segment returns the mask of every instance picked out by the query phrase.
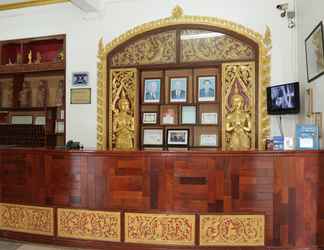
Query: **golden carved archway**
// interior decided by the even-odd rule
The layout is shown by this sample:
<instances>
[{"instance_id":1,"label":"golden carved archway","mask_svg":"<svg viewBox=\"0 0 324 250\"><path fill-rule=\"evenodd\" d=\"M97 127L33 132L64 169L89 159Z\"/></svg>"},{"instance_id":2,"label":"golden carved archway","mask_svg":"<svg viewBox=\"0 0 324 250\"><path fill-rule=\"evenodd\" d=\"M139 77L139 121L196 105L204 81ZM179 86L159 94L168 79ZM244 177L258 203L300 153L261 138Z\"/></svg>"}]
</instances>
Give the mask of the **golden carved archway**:
<instances>
[{"instance_id":1,"label":"golden carved archway","mask_svg":"<svg viewBox=\"0 0 324 250\"><path fill-rule=\"evenodd\" d=\"M266 88L270 82L271 60L270 54L271 46L271 33L268 27L264 36L250 29L238 24L228 21L213 17L191 16L184 16L181 8L178 5L173 11L171 17L143 24L123 34L105 46L102 38L99 43L98 60L99 58L98 67L97 102L97 149L106 149L108 145L107 138L107 120L112 121L112 112L107 112L107 102L109 98L107 95L107 87L108 89L107 76L108 60L111 60L117 67L121 61L118 57L108 59L109 54L118 47L130 40L142 34L156 30L174 26L182 25L205 26L225 30L247 38L247 40L253 41L258 47L258 65L255 65L258 70L257 78L258 85L258 89L253 89L255 83L249 83L249 76L245 80L242 78L256 72L247 69L252 69L250 64L240 65L237 69L236 75L237 79L225 79L223 75L222 81L225 82L228 80L228 86L234 87L233 82L240 78L242 91L240 92L249 91L244 93L252 98L256 90L258 94L255 110L258 110L257 125L252 127L254 135L253 136L257 135L258 140L257 144L260 149L264 149L265 139L269 134L270 130L269 125L269 120L266 109ZM235 69L236 64L223 64L223 71ZM224 130L223 132L223 140L226 140ZM109 129L112 129L112 124L109 124ZM255 117L256 114L252 112L251 115ZM229 113L231 108L227 107ZM224 105L223 109L227 109ZM121 53L119 56L122 57Z\"/></svg>"}]
</instances>

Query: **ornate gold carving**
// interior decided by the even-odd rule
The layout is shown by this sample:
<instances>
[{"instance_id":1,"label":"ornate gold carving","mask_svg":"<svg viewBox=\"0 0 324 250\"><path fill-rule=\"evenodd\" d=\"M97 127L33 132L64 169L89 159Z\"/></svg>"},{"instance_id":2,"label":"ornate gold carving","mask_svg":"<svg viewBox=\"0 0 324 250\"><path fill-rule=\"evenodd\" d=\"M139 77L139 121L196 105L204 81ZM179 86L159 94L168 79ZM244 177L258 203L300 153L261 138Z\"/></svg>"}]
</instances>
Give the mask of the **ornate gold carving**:
<instances>
[{"instance_id":1,"label":"ornate gold carving","mask_svg":"<svg viewBox=\"0 0 324 250\"><path fill-rule=\"evenodd\" d=\"M241 60L250 60L255 59L255 55L254 50L251 46L225 34L218 33L209 31L199 30L183 30L181 33L181 62L189 62L210 61L208 60L216 61Z\"/></svg>"},{"instance_id":2,"label":"ornate gold carving","mask_svg":"<svg viewBox=\"0 0 324 250\"><path fill-rule=\"evenodd\" d=\"M31 206L16 205L12 204L0 203L0 230L4 230L34 234L53 236L54 235L53 220L53 209L51 208Z\"/></svg>"},{"instance_id":3,"label":"ornate gold carving","mask_svg":"<svg viewBox=\"0 0 324 250\"><path fill-rule=\"evenodd\" d=\"M260 149L264 149L265 141L268 136L270 131L269 120L266 110L266 88L270 82L271 62L270 52L271 48L271 36L269 28L266 33L267 35L264 39L262 35L254 31L239 24L229 21L214 17L190 16L183 15L178 17L173 16L143 24L132 29L113 40L104 47L102 39L99 44L98 58L99 60L98 67L98 84L97 103L98 107L97 122L98 122L97 129L97 145L98 149L106 149L107 145L106 141L107 135L107 128L106 124L107 116L106 104L105 102L107 98L107 83L106 79L107 73L107 55L113 50L130 39L146 32L161 28L170 27L177 25L198 25L223 29L242 35L256 43L259 48L259 83L258 90L259 94L258 133L258 146Z\"/></svg>"},{"instance_id":4,"label":"ornate gold carving","mask_svg":"<svg viewBox=\"0 0 324 250\"><path fill-rule=\"evenodd\" d=\"M176 5L172 11L172 17L177 18L181 17L182 15L183 17L183 9L180 7L182 6Z\"/></svg>"},{"instance_id":5,"label":"ornate gold carving","mask_svg":"<svg viewBox=\"0 0 324 250\"><path fill-rule=\"evenodd\" d=\"M155 214L133 213L125 213L125 242L132 243L154 244L167 245L188 245L193 246L195 242L195 215L179 215Z\"/></svg>"},{"instance_id":6,"label":"ornate gold carving","mask_svg":"<svg viewBox=\"0 0 324 250\"><path fill-rule=\"evenodd\" d=\"M222 69L222 95L223 99L222 104L222 116L223 114L222 125L223 129L222 134L223 149L230 150L246 150L255 148L255 112L256 108L255 99L255 62L248 62L246 63L237 63L223 64Z\"/></svg>"},{"instance_id":7,"label":"ornate gold carving","mask_svg":"<svg viewBox=\"0 0 324 250\"><path fill-rule=\"evenodd\" d=\"M267 26L265 34L262 42L259 47L259 75L258 98L258 140L258 148L264 150L266 141L270 134L270 120L267 111L267 98L266 93L267 93L266 89L270 83L271 79L271 54L272 44L271 31L269 27Z\"/></svg>"},{"instance_id":8,"label":"ornate gold carving","mask_svg":"<svg viewBox=\"0 0 324 250\"><path fill-rule=\"evenodd\" d=\"M265 242L265 219L264 215L200 215L200 245L203 246L264 246Z\"/></svg>"},{"instance_id":9,"label":"ornate gold carving","mask_svg":"<svg viewBox=\"0 0 324 250\"><path fill-rule=\"evenodd\" d=\"M176 63L176 32L177 31L173 30L152 35L136 41L112 56L112 66L129 66L151 64L155 64Z\"/></svg>"},{"instance_id":10,"label":"ornate gold carving","mask_svg":"<svg viewBox=\"0 0 324 250\"><path fill-rule=\"evenodd\" d=\"M137 115L137 69L114 69L110 71L110 89L109 110L110 114L109 119L110 134L109 139L109 149L127 150L131 150L136 148L137 144L137 128L135 122Z\"/></svg>"},{"instance_id":11,"label":"ornate gold carving","mask_svg":"<svg viewBox=\"0 0 324 250\"><path fill-rule=\"evenodd\" d=\"M88 210L68 209L57 209L58 217L58 236L60 237L80 239L87 240L91 240L108 241L119 242L121 233L120 222L120 212L112 212L92 211Z\"/></svg>"},{"instance_id":12,"label":"ornate gold carving","mask_svg":"<svg viewBox=\"0 0 324 250\"><path fill-rule=\"evenodd\" d=\"M97 58L98 58L97 71L98 69L97 75L98 79L97 86L97 149L102 150L107 148L107 135L106 131L107 127L106 124L107 116L106 118L107 98L107 63L105 50L104 46L103 39L100 39L99 44L99 48Z\"/></svg>"}]
</instances>

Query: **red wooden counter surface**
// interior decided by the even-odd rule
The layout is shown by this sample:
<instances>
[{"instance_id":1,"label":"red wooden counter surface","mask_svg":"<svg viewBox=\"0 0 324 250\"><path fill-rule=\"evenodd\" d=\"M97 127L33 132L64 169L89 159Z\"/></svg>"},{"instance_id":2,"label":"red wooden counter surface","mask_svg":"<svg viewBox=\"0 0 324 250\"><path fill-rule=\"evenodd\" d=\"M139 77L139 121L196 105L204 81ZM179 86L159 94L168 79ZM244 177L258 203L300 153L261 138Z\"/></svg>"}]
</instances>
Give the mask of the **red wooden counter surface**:
<instances>
[{"instance_id":1,"label":"red wooden counter surface","mask_svg":"<svg viewBox=\"0 0 324 250\"><path fill-rule=\"evenodd\" d=\"M261 151L235 152L213 151L201 151L173 152L169 151L153 152L146 151L120 152L88 150L75 151L44 149L2 148L0 152L0 202L51 207L80 208L95 210L154 212L193 212L197 214L214 213L261 212L266 214L266 247L288 249L324 247L324 151L309 151L305 152L291 151L283 152ZM176 247L167 247L132 245L120 243L108 243L93 241L71 240L4 231L0 231L0 236L4 237L69 245L115 249L163 249ZM198 249L199 247L177 247L183 249Z\"/></svg>"}]
</instances>

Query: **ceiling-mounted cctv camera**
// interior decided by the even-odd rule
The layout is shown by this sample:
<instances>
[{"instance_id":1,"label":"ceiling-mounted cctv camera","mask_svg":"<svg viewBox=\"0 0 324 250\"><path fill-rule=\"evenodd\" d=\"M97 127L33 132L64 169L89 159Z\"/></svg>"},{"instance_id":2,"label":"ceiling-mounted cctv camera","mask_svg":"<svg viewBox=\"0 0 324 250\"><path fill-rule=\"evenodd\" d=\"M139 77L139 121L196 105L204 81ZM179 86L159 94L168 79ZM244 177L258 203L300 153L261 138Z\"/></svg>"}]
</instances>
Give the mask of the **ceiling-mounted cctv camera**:
<instances>
[{"instance_id":1,"label":"ceiling-mounted cctv camera","mask_svg":"<svg viewBox=\"0 0 324 250\"><path fill-rule=\"evenodd\" d=\"M283 3L285 4L278 4L276 7L277 9L283 11L287 11L288 9L288 3Z\"/></svg>"},{"instance_id":2,"label":"ceiling-mounted cctv camera","mask_svg":"<svg viewBox=\"0 0 324 250\"><path fill-rule=\"evenodd\" d=\"M281 11L281 12L280 16L283 18L286 17L286 14L289 6L288 3L283 3L285 4L280 4L276 6L277 9Z\"/></svg>"}]
</instances>

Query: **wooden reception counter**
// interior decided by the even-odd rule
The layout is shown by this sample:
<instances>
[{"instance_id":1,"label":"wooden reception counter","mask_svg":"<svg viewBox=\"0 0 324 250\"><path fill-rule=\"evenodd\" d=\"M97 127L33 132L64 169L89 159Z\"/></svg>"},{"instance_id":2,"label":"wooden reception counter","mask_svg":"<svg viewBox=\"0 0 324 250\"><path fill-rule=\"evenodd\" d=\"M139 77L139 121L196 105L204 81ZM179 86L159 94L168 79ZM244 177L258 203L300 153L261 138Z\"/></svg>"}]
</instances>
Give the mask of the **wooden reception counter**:
<instances>
[{"instance_id":1,"label":"wooden reception counter","mask_svg":"<svg viewBox=\"0 0 324 250\"><path fill-rule=\"evenodd\" d=\"M324 151L296 152L263 152L259 151L239 152L172 152L168 151L158 152L139 151L133 152L89 151L68 151L62 150L1 148L0 156L0 237L72 246L108 249L200 249L216 247L223 250L232 247L260 249L270 248L285 249L314 249L324 247Z\"/></svg>"}]
</instances>

